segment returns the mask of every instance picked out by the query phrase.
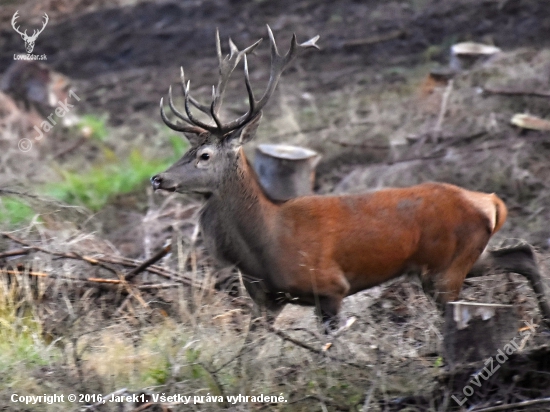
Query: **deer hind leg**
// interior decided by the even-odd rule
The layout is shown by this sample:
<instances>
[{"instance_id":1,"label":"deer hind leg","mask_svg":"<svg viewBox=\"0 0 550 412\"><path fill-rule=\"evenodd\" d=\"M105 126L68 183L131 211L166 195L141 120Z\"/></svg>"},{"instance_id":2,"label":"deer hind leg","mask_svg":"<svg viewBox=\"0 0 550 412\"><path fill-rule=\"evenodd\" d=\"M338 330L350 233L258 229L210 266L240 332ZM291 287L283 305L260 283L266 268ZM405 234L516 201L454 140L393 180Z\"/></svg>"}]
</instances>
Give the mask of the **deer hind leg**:
<instances>
[{"instance_id":1,"label":"deer hind leg","mask_svg":"<svg viewBox=\"0 0 550 412\"><path fill-rule=\"evenodd\" d=\"M314 289L316 291L315 298L316 316L322 322L324 333L327 334L338 329L339 325L339 313L342 301L349 291L350 285L342 272L338 267L325 272L328 276L319 276L316 280L318 283Z\"/></svg>"},{"instance_id":2,"label":"deer hind leg","mask_svg":"<svg viewBox=\"0 0 550 412\"><path fill-rule=\"evenodd\" d=\"M316 304L316 309L315 311L318 318L322 323L323 330L325 334L327 334L333 331L338 329L339 325L339 313L341 305L342 298L338 297L328 296L318 296Z\"/></svg>"},{"instance_id":3,"label":"deer hind leg","mask_svg":"<svg viewBox=\"0 0 550 412\"><path fill-rule=\"evenodd\" d=\"M496 270L515 273L522 275L529 281L535 293L539 306L540 311L545 323L550 327L550 306L547 301L543 283L540 272L533 249L530 245L525 244L491 251L485 251L474 265L467 275L468 278L481 276L495 271Z\"/></svg>"},{"instance_id":4,"label":"deer hind leg","mask_svg":"<svg viewBox=\"0 0 550 412\"><path fill-rule=\"evenodd\" d=\"M434 299L441 312L445 311L446 303L456 300L458 298L464 282L469 270L479 257L480 253L476 249L471 249L465 251L456 257L447 269L434 275L427 274L422 277L422 285L426 294Z\"/></svg>"}]
</instances>

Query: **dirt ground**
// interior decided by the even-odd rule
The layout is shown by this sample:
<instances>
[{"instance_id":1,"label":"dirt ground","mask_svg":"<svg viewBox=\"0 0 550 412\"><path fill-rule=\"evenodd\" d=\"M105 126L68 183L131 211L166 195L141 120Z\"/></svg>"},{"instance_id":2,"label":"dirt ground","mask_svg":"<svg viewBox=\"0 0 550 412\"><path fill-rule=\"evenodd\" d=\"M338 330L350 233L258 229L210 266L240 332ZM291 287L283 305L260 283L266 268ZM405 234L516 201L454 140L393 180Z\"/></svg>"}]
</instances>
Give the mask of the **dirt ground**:
<instances>
[{"instance_id":1,"label":"dirt ground","mask_svg":"<svg viewBox=\"0 0 550 412\"><path fill-rule=\"evenodd\" d=\"M252 157L256 143L285 142L312 147L322 155L314 185L317 193L348 193L390 186L404 186L434 179L500 195L509 207L509 221L492 243L494 247L526 241L536 247L548 287L550 248L550 131L522 130L509 123L515 113L527 113L550 120L549 97L532 95L534 91L550 91L550 11L547 0L410 0L398 1L228 0L150 1L122 0L3 1L0 10L0 74L7 71L24 44L9 23L17 9L24 27L38 27L45 11L51 20L36 42L35 53L47 55L46 65L67 78L80 99L75 113L105 119L107 138L101 143L77 137L73 129L57 128L28 153L17 150L17 142L27 134L3 130L1 138L0 190L34 194L69 171L90 170L110 158L125 158L137 148L146 158L170 155L169 137L158 113L158 101L177 80L182 65L194 96L207 103L217 75L214 34L219 29L225 53L229 36L240 49L263 37L265 41L250 61L251 81L258 91L269 79L266 23L273 29L280 49L285 50L293 32L301 42L319 34L321 51L308 51L287 70L265 113L258 140L246 149ZM549 335L542 325L524 352L460 409L449 397L462 391L475 365L453 376L441 362L441 317L417 285L402 280L346 299L344 317L357 317L356 325L334 343L333 356L365 365L363 370L303 350L266 332L250 344L242 343L251 304L242 292L233 297L209 289L210 263L195 232L199 200L193 197L154 195L144 180L135 190L110 197L106 205L94 211L43 200L31 202L43 219L40 228L18 227L16 237L60 253L105 256L143 260L153 255L170 238L182 245L162 263L170 275L200 276L200 290L141 291L148 304L142 307L139 296L128 305L125 292L61 284L45 284L40 305L31 295L41 326L41 333L60 347L60 359L33 366L17 379L0 381L0 410L28 410L4 401L21 380L31 379L30 391L49 389L112 392L127 384L128 392L151 391L198 393L204 389L226 394L250 391L283 392L292 405L195 406L196 410L465 410L550 396ZM533 294L521 278L494 276L468 283L462 295L465 300L517 304L523 320L540 319ZM503 52L443 81L429 73L448 72L450 46L466 40L498 45ZM319 348L323 342L310 309L288 307L276 324ZM51 273L88 273L84 262L63 263L36 249L34 259L0 260L3 266L40 264ZM165 365L152 381L124 378L123 353L135 349L135 357ZM222 116L229 120L247 111L243 75L237 69L229 85ZM19 246L4 238L0 252ZM486 92L501 89L525 92L510 95ZM113 364L111 374L93 354ZM166 350L167 366L155 357ZM113 276L99 267L93 275ZM218 350L218 342L227 342L227 352ZM539 404L530 410L548 410L548 404ZM149 274L148 283L166 280ZM178 405L163 410L190 410ZM251 352L244 359L242 346ZM236 358L229 364L227 353Z\"/></svg>"}]
</instances>

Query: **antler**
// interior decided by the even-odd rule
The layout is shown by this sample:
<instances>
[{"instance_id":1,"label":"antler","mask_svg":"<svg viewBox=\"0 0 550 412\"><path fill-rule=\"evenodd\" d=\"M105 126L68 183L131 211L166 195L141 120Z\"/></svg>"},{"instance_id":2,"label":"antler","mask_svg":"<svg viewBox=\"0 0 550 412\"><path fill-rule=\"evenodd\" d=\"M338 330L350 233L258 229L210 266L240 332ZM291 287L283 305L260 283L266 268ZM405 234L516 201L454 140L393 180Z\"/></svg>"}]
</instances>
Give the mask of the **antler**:
<instances>
[{"instance_id":1,"label":"antler","mask_svg":"<svg viewBox=\"0 0 550 412\"><path fill-rule=\"evenodd\" d=\"M298 52L311 47L319 49L316 42L319 38L319 34L304 43L298 44L294 33L289 51L283 56L279 54L275 40L271 28L267 25L268 32L270 40L271 52L271 61L270 76L266 90L260 100L256 102L250 83L247 60L245 55L244 67L245 81L249 99L249 111L238 119L224 126L229 131L239 128L255 117L261 111L268 101L275 89L281 75L290 62L296 57Z\"/></svg>"},{"instance_id":2,"label":"antler","mask_svg":"<svg viewBox=\"0 0 550 412\"><path fill-rule=\"evenodd\" d=\"M185 83L185 77L183 69L181 67L181 84L185 100L185 109L187 117L174 107L171 88L169 88L169 106L172 111L178 118L192 126L176 125L168 121L161 102L161 116L164 122L173 130L187 132L196 133L198 128L202 132L209 131L213 133L217 132L223 127L219 120L219 111L227 83L230 76L242 58L242 57L251 52L261 43L261 39L252 45L241 51L240 52L231 39L229 39L230 53L224 60L222 55L220 39L218 30L216 30L216 46L219 65L219 73L220 75L217 88L213 86L212 101L211 106L203 105L190 96L189 91L190 82ZM189 103L205 113L211 115L217 126L212 126L205 123L194 117L190 109Z\"/></svg>"},{"instance_id":3,"label":"antler","mask_svg":"<svg viewBox=\"0 0 550 412\"><path fill-rule=\"evenodd\" d=\"M190 102L196 107L207 114L210 114L216 121L223 99L226 87L230 76L243 57L255 50L258 45L262 42L262 38L250 46L240 51L238 49L231 39L229 38L230 54L223 59L219 31L220 30L216 30L216 47L219 66L219 76L218 85L213 90L213 100L211 106L202 105L190 96ZM181 77L182 85L184 85L184 75L182 69Z\"/></svg>"},{"instance_id":4,"label":"antler","mask_svg":"<svg viewBox=\"0 0 550 412\"><path fill-rule=\"evenodd\" d=\"M40 33L44 30L49 20L48 14L44 13L44 17L43 15L44 20L42 28L39 30L33 30L33 35L29 37L29 40L36 40L36 39ZM26 31L25 32L26 34Z\"/></svg>"},{"instance_id":5,"label":"antler","mask_svg":"<svg viewBox=\"0 0 550 412\"><path fill-rule=\"evenodd\" d=\"M13 16L11 21L13 29L19 34L22 36L27 36L26 33L26 29L24 33L22 33L19 29L20 26L15 27L16 23L17 18L18 20L19 14L18 16L19 11L17 10Z\"/></svg>"},{"instance_id":6,"label":"antler","mask_svg":"<svg viewBox=\"0 0 550 412\"><path fill-rule=\"evenodd\" d=\"M212 101L209 106L201 104L191 97L189 92L190 82L185 83L185 79L183 69L181 69L181 83L185 101L185 110L187 117L174 107L170 86L169 93L169 106L175 115L190 125L175 125L168 120L161 103L161 116L164 122L172 129L178 131L197 133L197 129L215 134L221 137L231 131L240 128L255 117L265 106L275 89L281 74L287 66L296 56L299 51L310 47L319 48L316 43L318 36L298 45L295 34L292 39L289 51L283 57L279 54L272 31L267 25L271 49L271 62L270 77L266 90L259 101L255 99L250 82L248 67L247 56L261 43L261 39L252 45L240 51L231 40L229 40L230 54L222 59L222 55L219 34L216 30L216 46L219 65L219 76L218 85L212 89ZM245 80L249 101L249 111L239 118L227 124L222 124L219 118L219 113L228 81L230 76L238 64L244 57L244 68ZM190 103L203 112L210 115L215 122L215 126L207 124L194 117L191 111Z\"/></svg>"}]
</instances>

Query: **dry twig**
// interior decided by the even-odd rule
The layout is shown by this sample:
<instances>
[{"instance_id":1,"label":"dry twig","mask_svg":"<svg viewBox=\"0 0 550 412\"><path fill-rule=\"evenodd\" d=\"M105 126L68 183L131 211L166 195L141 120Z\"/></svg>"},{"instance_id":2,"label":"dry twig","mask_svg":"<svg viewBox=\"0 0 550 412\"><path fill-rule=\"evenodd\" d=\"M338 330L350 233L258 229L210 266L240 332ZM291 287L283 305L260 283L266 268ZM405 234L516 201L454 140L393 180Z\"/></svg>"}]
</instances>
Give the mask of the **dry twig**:
<instances>
[{"instance_id":1,"label":"dry twig","mask_svg":"<svg viewBox=\"0 0 550 412\"><path fill-rule=\"evenodd\" d=\"M374 44L388 41L403 37L407 34L404 30L394 30L388 33L380 35L376 35L365 38L349 40L343 42L341 47L354 47Z\"/></svg>"},{"instance_id":2,"label":"dry twig","mask_svg":"<svg viewBox=\"0 0 550 412\"><path fill-rule=\"evenodd\" d=\"M488 87L482 89L482 92L485 94L510 95L508 96L527 96L542 97L546 97L546 98L550 97L550 91L542 91L528 90L510 89L486 88Z\"/></svg>"},{"instance_id":3,"label":"dry twig","mask_svg":"<svg viewBox=\"0 0 550 412\"><path fill-rule=\"evenodd\" d=\"M151 258L145 261L125 275L124 278L127 282L138 274L142 272L150 266L157 262L165 256L171 251L171 243L165 246Z\"/></svg>"},{"instance_id":4,"label":"dry twig","mask_svg":"<svg viewBox=\"0 0 550 412\"><path fill-rule=\"evenodd\" d=\"M434 129L435 133L439 134L441 132L443 123L447 110L448 101L452 91L454 82L452 79L448 83L443 95L439 114L437 122Z\"/></svg>"},{"instance_id":5,"label":"dry twig","mask_svg":"<svg viewBox=\"0 0 550 412\"><path fill-rule=\"evenodd\" d=\"M84 261L90 264L99 266L117 275L118 275L118 271L110 266L94 258L88 256L82 255L77 254L73 252L65 253L48 250L39 246L33 245L21 239L17 238L11 234L6 232L0 232L0 236L4 237L29 249L32 250L67 259L72 259Z\"/></svg>"},{"instance_id":6,"label":"dry twig","mask_svg":"<svg viewBox=\"0 0 550 412\"><path fill-rule=\"evenodd\" d=\"M276 328L271 325L267 325L267 329L278 336L284 340L309 351L330 359L334 361L338 362L361 369L370 368L371 366L365 364L361 365L332 355L322 349L318 349L306 343L296 339L288 335L282 331Z\"/></svg>"},{"instance_id":7,"label":"dry twig","mask_svg":"<svg viewBox=\"0 0 550 412\"><path fill-rule=\"evenodd\" d=\"M494 406L480 409L474 409L470 412L492 412L510 410L516 410L516 408L521 408L529 406L542 404L545 403L550 403L550 397L542 398L519 402L511 404Z\"/></svg>"},{"instance_id":8,"label":"dry twig","mask_svg":"<svg viewBox=\"0 0 550 412\"><path fill-rule=\"evenodd\" d=\"M0 258L3 258L16 256L27 255L30 251L27 249L14 249L12 250L0 253Z\"/></svg>"},{"instance_id":9,"label":"dry twig","mask_svg":"<svg viewBox=\"0 0 550 412\"><path fill-rule=\"evenodd\" d=\"M119 265L127 267L135 268L127 274L136 273L130 278L145 270L149 272L170 280L187 285L194 285L191 279L184 277L176 272L166 268L158 266L152 264L168 253L165 248L146 262L117 256L102 256L94 257L78 254L74 252L70 252L66 253L62 252L52 251L39 246L36 246L17 238L10 233L0 232L0 236L7 238L23 246L29 250L33 250L62 258L69 259L80 260L92 265L99 266L113 273L118 277L123 275L110 265Z\"/></svg>"}]
</instances>

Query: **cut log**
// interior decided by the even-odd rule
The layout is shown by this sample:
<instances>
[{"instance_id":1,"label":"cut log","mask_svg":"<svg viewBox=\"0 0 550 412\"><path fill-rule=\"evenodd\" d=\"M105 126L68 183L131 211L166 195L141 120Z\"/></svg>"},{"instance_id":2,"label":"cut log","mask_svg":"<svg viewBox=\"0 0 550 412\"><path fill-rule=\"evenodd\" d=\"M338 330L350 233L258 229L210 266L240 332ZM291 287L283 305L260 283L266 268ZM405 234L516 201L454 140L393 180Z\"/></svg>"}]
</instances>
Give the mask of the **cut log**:
<instances>
[{"instance_id":1,"label":"cut log","mask_svg":"<svg viewBox=\"0 0 550 412\"><path fill-rule=\"evenodd\" d=\"M446 305L444 332L444 349L446 362L453 368L457 365L486 359L497 354L498 349L502 348L514 338L518 336L519 321L515 307L510 305L461 302L451 302Z\"/></svg>"},{"instance_id":2,"label":"cut log","mask_svg":"<svg viewBox=\"0 0 550 412\"><path fill-rule=\"evenodd\" d=\"M451 52L450 67L457 72L471 68L476 62L486 59L500 52L499 48L494 46L471 42L457 43L451 47Z\"/></svg>"},{"instance_id":3,"label":"cut log","mask_svg":"<svg viewBox=\"0 0 550 412\"><path fill-rule=\"evenodd\" d=\"M312 194L313 188L315 169L321 156L314 151L306 148L287 145L262 144L257 147L254 163L254 167L258 175L260 182L266 193L271 199L279 201L285 201L297 197Z\"/></svg>"}]
</instances>

